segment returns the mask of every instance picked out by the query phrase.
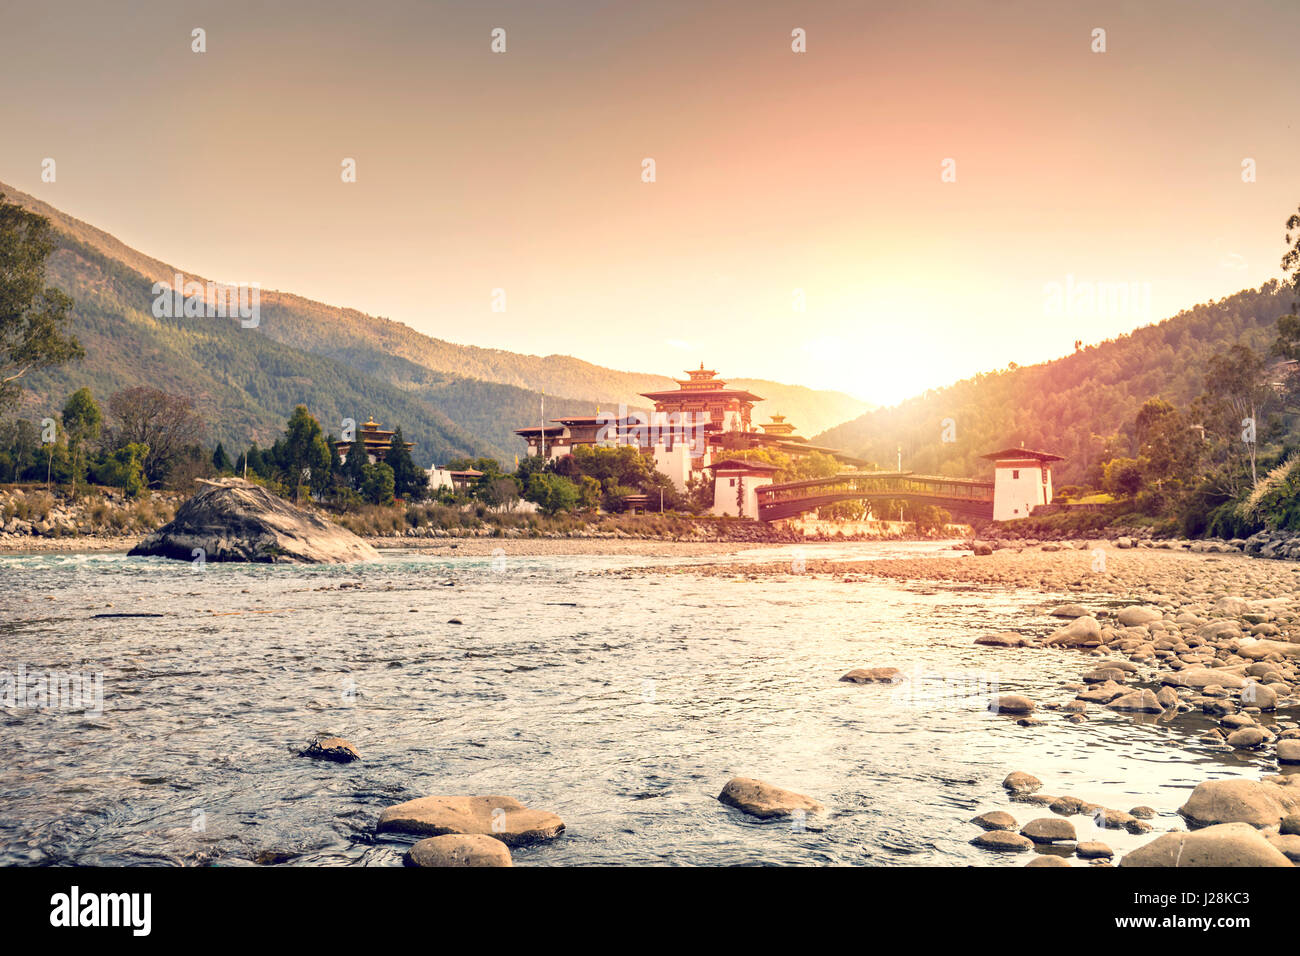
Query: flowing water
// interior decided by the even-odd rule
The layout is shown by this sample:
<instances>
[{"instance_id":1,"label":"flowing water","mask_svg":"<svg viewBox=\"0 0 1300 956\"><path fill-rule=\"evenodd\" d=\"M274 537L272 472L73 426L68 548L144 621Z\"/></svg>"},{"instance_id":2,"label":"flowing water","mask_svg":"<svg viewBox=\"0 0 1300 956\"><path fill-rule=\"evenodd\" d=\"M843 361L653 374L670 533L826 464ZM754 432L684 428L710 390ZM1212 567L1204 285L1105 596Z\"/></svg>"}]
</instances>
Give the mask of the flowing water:
<instances>
[{"instance_id":1,"label":"flowing water","mask_svg":"<svg viewBox=\"0 0 1300 956\"><path fill-rule=\"evenodd\" d=\"M410 839L372 831L384 806L433 793L505 794L563 817L568 832L549 844L515 851L516 865L649 864L1024 864L1024 855L999 856L970 846L975 813L1006 808L1021 822L1048 811L1008 801L999 783L1010 770L1024 769L1043 779L1045 793L1072 795L1121 810L1145 803L1160 811L1156 831L1182 826L1175 812L1191 786L1209 776L1257 773L1263 758L1217 753L1164 722L1092 709L1090 722L1075 727L1049 711L1042 727L1025 728L982 709L990 691L1022 692L1039 701L1069 699L1059 686L1090 667L1078 652L1002 650L975 646L983 631L1052 623L1041 612L1058 595L944 586L849 583L798 575L743 581L693 574L596 574L613 569L702 562L699 557L442 557L389 551L375 564L319 567L191 564L110 554L0 557L0 670L103 675L103 708L34 707L21 697L0 708L0 864L285 863L300 865L398 865ZM733 775L756 777L818 798L829 810L804 821L753 821L715 799ZM804 556L856 558L937 552L942 544L804 545ZM346 736L363 761L336 765L295 756L317 733ZM840 683L839 675L858 666L896 666L912 677L898 688ZM1099 837L1121 852L1147 839L1109 831ZM790 559L789 549L744 551L739 560ZM1089 818L1074 817L1082 840L1095 836Z\"/></svg>"}]
</instances>

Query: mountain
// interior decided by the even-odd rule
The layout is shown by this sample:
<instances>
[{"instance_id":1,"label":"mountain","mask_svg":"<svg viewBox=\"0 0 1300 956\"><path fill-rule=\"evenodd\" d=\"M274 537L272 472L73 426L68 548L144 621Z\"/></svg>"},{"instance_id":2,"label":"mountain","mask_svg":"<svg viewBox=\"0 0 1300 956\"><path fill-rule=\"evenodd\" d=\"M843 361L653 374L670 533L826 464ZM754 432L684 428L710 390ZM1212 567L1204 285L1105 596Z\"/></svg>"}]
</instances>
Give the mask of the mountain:
<instances>
[{"instance_id":1,"label":"mountain","mask_svg":"<svg viewBox=\"0 0 1300 956\"><path fill-rule=\"evenodd\" d=\"M1295 291L1276 282L1188 309L1171 318L1049 362L989 372L928 392L892 407L877 409L816 436L814 442L840 447L892 470L901 445L903 467L917 473L991 478L991 465L978 456L1020 444L1067 457L1053 469L1057 485L1077 483L1101 451L1101 438L1129 431L1139 408L1150 397L1161 397L1183 408L1203 392L1206 363L1211 356L1236 343L1265 350L1276 336L1276 318L1291 311ZM953 425L944 442L945 419Z\"/></svg>"},{"instance_id":2,"label":"mountain","mask_svg":"<svg viewBox=\"0 0 1300 956\"><path fill-rule=\"evenodd\" d=\"M608 369L567 356L534 356L457 344L427 336L399 322L273 290L260 292L260 321L257 329L243 329L232 319L156 319L151 313L153 284L183 274L187 280L208 281L200 273L177 268L130 248L112 235L2 183L7 198L49 218L61 241L50 263L50 281L77 299L73 325L88 353L85 362L27 377L26 414L48 409L81 384L89 384L100 399L119 387L145 383L193 395L212 426L212 436L235 448L273 438L295 403L306 403L327 430L337 431L344 416L360 421L372 415L388 426L401 425L421 460L443 460L463 453L488 454L510 463L524 448L513 430L539 421L544 392L546 417L593 414L597 404L606 409L647 407L639 392L673 387L669 377ZM765 396L758 415L782 413L806 435L859 415L870 406L844 394L752 379L731 379L732 384Z\"/></svg>"}]
</instances>

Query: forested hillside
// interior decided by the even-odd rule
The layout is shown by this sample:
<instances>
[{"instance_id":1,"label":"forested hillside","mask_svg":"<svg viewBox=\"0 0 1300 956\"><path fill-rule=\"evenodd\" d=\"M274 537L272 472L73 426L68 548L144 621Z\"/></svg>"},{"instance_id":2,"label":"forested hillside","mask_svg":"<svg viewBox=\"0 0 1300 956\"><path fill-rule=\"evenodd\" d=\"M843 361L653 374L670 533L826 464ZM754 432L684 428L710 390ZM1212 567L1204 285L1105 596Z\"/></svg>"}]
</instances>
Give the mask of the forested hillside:
<instances>
[{"instance_id":1,"label":"forested hillside","mask_svg":"<svg viewBox=\"0 0 1300 956\"><path fill-rule=\"evenodd\" d=\"M49 263L48 277L53 286L76 291L71 328L86 351L86 360L27 375L17 414L32 419L56 417L69 393L87 385L101 401L120 389L145 384L191 398L208 425L210 440L239 448L254 440L268 444L282 429L286 411L305 403L329 430L338 431L345 416L362 422L368 416L403 425L418 454L440 460L494 449L450 421L437 407L419 395L373 378L340 362L298 351L242 328L236 319L155 318L151 312L152 296L143 276L66 236Z\"/></svg>"},{"instance_id":2,"label":"forested hillside","mask_svg":"<svg viewBox=\"0 0 1300 956\"><path fill-rule=\"evenodd\" d=\"M429 337L399 322L273 290L261 290L261 322L253 333L306 353L326 357L429 401L435 397L445 418L478 440L480 450L511 458L523 449L513 429L535 422L542 392L546 394L548 414L592 414L596 403L614 409L621 402L634 409L648 406L640 392L672 387L673 368L660 375L612 370L565 355L537 356L457 344ZM729 378L744 369L731 368L721 355L713 360L722 377L767 399L758 411L760 421L772 413L782 413L806 435L849 419L869 406L844 394L754 379ZM206 279L201 273L174 267L128 247L113 236L24 193L0 184L8 199L47 217L71 246L121 264L147 279L146 289L156 281L170 281L179 270L189 279ZM84 290L72 283L65 290L79 300ZM95 365L97 357L88 349L87 361ZM69 278L94 280L74 272Z\"/></svg>"},{"instance_id":3,"label":"forested hillside","mask_svg":"<svg viewBox=\"0 0 1300 956\"><path fill-rule=\"evenodd\" d=\"M978 477L991 476L991 467L979 455L1020 444L1066 456L1056 469L1057 485L1081 481L1088 469L1133 441L1132 428L1139 409L1148 398L1161 398L1184 408L1204 391L1208 360L1237 342L1264 351L1277 335L1276 319L1289 312L1296 292L1275 282L1186 310L1167 320L1047 363L989 372L916 397L894 407L874 410L816 437L817 443L840 447L892 469L901 445L903 467L920 473ZM952 419L951 441L943 441L945 419Z\"/></svg>"}]
</instances>

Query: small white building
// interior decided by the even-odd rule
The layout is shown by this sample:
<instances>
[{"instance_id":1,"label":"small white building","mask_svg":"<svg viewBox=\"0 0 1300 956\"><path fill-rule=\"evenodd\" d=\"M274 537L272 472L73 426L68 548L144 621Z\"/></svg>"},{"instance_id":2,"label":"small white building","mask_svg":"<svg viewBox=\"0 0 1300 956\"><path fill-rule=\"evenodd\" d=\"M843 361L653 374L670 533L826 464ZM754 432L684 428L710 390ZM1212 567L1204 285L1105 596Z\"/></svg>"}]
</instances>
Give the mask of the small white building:
<instances>
[{"instance_id":1,"label":"small white building","mask_svg":"<svg viewBox=\"0 0 1300 956\"><path fill-rule=\"evenodd\" d=\"M710 513L721 516L737 516L754 519L759 517L757 494L758 489L772 484L774 474L778 469L774 466L759 462L734 459L726 459L707 466L714 473L714 499Z\"/></svg>"},{"instance_id":2,"label":"small white building","mask_svg":"<svg viewBox=\"0 0 1300 956\"><path fill-rule=\"evenodd\" d=\"M1028 517L1036 506L1049 504L1054 496L1052 481L1051 462L1063 460L1062 456L1028 449L1021 446L983 455L984 459L993 461L995 469L994 486L994 520L1003 521Z\"/></svg>"}]
</instances>

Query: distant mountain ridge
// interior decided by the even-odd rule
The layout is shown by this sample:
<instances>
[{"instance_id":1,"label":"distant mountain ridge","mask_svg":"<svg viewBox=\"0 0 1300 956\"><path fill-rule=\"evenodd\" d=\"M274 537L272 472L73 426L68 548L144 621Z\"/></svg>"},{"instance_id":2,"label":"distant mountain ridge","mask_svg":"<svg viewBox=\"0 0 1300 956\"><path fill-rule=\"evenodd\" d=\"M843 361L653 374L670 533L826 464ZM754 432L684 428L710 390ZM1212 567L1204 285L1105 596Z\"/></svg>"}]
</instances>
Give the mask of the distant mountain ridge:
<instances>
[{"instance_id":1,"label":"distant mountain ridge","mask_svg":"<svg viewBox=\"0 0 1300 956\"><path fill-rule=\"evenodd\" d=\"M63 240L51 262L51 281L78 300L73 325L87 347L86 362L28 377L26 408L47 407L87 380L99 383L96 393L133 384L179 384L175 371L189 369L182 380L198 393L216 438L240 448L251 438L266 442L279 430L293 404L306 403L329 431L338 431L341 418L379 417L387 426L402 425L420 457L486 453L509 462L525 448L513 430L539 421L544 393L546 417L595 413L595 407L647 407L640 392L673 387L669 377L609 369L567 356L538 356L452 343L429 337L399 322L273 290L260 291L260 323L255 330L240 329L234 320L157 319L150 314L152 284L182 274L187 280L208 281L200 272L178 268L133 249L107 232L2 183L5 197L49 218ZM841 393L751 379L727 379L764 397L757 420L783 413L805 436L860 414L870 406ZM255 394L231 379L230 369L248 368ZM226 338L230 330L248 341ZM343 394L330 396L336 381Z\"/></svg>"}]
</instances>

